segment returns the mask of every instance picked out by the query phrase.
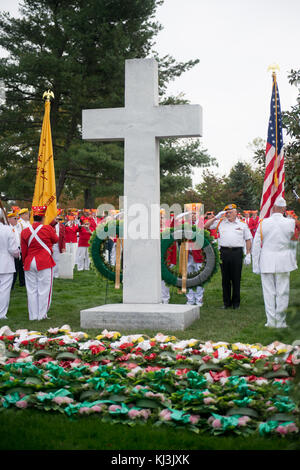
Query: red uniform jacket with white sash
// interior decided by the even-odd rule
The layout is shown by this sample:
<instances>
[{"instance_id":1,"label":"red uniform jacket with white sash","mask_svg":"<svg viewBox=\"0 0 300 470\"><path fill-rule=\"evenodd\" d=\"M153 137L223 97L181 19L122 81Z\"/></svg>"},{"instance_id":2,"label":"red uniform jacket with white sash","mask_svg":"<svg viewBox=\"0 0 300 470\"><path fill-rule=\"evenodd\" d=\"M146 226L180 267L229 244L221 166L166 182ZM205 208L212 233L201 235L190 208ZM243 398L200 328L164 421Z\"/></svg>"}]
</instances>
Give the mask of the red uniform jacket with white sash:
<instances>
[{"instance_id":1,"label":"red uniform jacket with white sash","mask_svg":"<svg viewBox=\"0 0 300 470\"><path fill-rule=\"evenodd\" d=\"M31 227L24 229L21 234L21 248L24 267L24 271L29 271L32 260L35 256L37 269L38 271L49 268L54 267L56 263L54 261L52 255L52 246L59 241L54 229L49 225L43 225L39 222L34 222ZM35 231L38 229L38 233L32 235L31 228ZM37 229L40 225L42 227Z\"/></svg>"}]
</instances>

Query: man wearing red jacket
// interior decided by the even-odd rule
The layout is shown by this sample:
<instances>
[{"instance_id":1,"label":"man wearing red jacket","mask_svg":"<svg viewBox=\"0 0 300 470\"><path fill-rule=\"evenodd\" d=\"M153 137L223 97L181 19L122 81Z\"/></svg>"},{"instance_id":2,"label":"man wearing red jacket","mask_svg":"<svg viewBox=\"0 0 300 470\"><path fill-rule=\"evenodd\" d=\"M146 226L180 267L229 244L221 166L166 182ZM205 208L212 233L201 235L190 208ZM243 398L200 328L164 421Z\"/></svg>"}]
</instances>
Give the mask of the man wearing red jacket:
<instances>
[{"instance_id":1,"label":"man wearing red jacket","mask_svg":"<svg viewBox=\"0 0 300 470\"><path fill-rule=\"evenodd\" d=\"M53 254L52 248L55 243L58 243L58 238L53 228L49 225L44 225L45 215L47 208L46 206L34 206L32 208L34 221L32 226L25 228L21 234L21 247L24 266L25 278L28 302L29 320L41 320L47 318L47 313L50 307L52 298L53 268L55 265L52 254Z\"/></svg>"},{"instance_id":2,"label":"man wearing red jacket","mask_svg":"<svg viewBox=\"0 0 300 470\"><path fill-rule=\"evenodd\" d=\"M248 211L251 212L251 215L247 222L249 228L251 232L252 237L254 238L260 220L257 214L258 211Z\"/></svg>"},{"instance_id":3,"label":"man wearing red jacket","mask_svg":"<svg viewBox=\"0 0 300 470\"><path fill-rule=\"evenodd\" d=\"M89 270L90 262L88 250L89 245L89 241L92 233L90 229L88 219L83 219L82 222L83 222L76 230L79 234L78 246L77 253L77 267L78 271Z\"/></svg>"},{"instance_id":4,"label":"man wearing red jacket","mask_svg":"<svg viewBox=\"0 0 300 470\"><path fill-rule=\"evenodd\" d=\"M74 268L76 258L76 254L78 245L77 234L77 225L76 225L74 216L67 216L68 221L66 225L65 226L65 233L66 251L72 254L73 266Z\"/></svg>"},{"instance_id":5,"label":"man wearing red jacket","mask_svg":"<svg viewBox=\"0 0 300 470\"><path fill-rule=\"evenodd\" d=\"M54 278L59 278L59 273L58 266L60 257L60 253L64 253L66 251L65 232L65 228L64 224L60 222L59 218L58 216L50 222L50 227L51 225L54 229L58 238L58 243L53 245L53 258L56 264L54 268L53 275ZM58 210L58 214L59 216L62 210Z\"/></svg>"}]
</instances>

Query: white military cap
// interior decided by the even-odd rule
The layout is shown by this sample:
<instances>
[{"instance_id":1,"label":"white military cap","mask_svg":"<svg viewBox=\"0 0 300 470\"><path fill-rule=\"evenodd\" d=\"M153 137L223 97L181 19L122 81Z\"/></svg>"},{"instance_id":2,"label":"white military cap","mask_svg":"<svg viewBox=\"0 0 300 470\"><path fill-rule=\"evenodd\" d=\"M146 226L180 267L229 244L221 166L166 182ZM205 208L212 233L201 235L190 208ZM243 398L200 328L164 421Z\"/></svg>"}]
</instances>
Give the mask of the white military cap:
<instances>
[{"instance_id":1,"label":"white military cap","mask_svg":"<svg viewBox=\"0 0 300 470\"><path fill-rule=\"evenodd\" d=\"M286 202L284 198L280 196L281 197L279 197L275 200L275 204L274 205L278 207L286 207Z\"/></svg>"}]
</instances>

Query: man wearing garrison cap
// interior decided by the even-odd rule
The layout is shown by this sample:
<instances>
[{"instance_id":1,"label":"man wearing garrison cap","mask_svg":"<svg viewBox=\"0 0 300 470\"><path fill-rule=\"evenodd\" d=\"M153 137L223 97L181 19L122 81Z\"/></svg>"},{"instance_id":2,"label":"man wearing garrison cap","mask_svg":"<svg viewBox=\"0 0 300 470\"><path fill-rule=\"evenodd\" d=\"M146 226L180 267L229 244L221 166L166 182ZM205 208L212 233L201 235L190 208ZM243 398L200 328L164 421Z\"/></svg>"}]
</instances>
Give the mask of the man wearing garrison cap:
<instances>
[{"instance_id":1,"label":"man wearing garrison cap","mask_svg":"<svg viewBox=\"0 0 300 470\"><path fill-rule=\"evenodd\" d=\"M238 309L240 305L240 286L244 252L244 246L246 246L246 254L244 264L251 264L251 250L252 238L251 233L246 223L238 219L237 205L233 204L228 204L224 209L211 219L207 220L203 227L206 229L216 229L220 236L219 241L221 265L223 300L224 304L222 308L228 309L229 308Z\"/></svg>"},{"instance_id":2,"label":"man wearing garrison cap","mask_svg":"<svg viewBox=\"0 0 300 470\"><path fill-rule=\"evenodd\" d=\"M292 240L295 230L295 220L283 216L286 210L286 202L283 197L278 197L273 207L271 216L262 220L259 225L256 232L253 245L253 272L257 274L261 274L261 278L265 308L267 320L266 327L283 328L287 327L286 320L286 311L289 301L289 288L290 272L298 268L293 251L293 244Z\"/></svg>"}]
</instances>

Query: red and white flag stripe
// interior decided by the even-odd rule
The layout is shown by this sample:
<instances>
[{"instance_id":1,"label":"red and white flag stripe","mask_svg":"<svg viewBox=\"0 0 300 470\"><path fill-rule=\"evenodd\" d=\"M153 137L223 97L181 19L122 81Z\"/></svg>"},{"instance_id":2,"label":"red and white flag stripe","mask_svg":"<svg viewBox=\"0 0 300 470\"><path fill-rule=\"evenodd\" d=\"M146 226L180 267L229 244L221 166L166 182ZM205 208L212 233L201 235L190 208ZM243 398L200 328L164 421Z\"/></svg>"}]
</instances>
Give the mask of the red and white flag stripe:
<instances>
[{"instance_id":1,"label":"red and white flag stripe","mask_svg":"<svg viewBox=\"0 0 300 470\"><path fill-rule=\"evenodd\" d=\"M283 146L280 153L277 157L277 170L278 186L276 186L274 180L276 168L275 147L268 143L267 142L266 153L266 166L261 203L260 215L260 219L270 216L270 212L275 202L276 198L280 196L284 197L284 183L285 179L284 162L284 155Z\"/></svg>"}]
</instances>

